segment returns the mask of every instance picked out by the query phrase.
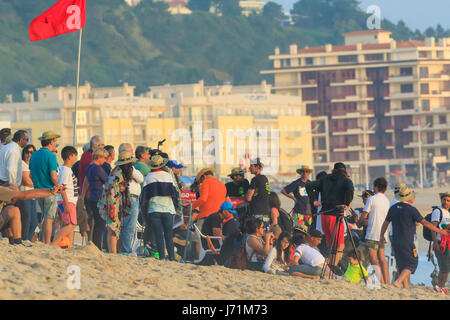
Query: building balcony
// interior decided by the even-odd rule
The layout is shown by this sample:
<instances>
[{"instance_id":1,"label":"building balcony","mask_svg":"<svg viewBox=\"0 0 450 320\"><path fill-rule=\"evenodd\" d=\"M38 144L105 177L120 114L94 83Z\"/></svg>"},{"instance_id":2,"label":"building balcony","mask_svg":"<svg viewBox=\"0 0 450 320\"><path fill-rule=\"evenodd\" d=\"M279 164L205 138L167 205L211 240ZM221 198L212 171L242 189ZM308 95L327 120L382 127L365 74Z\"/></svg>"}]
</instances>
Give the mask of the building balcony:
<instances>
[{"instance_id":1,"label":"building balcony","mask_svg":"<svg viewBox=\"0 0 450 320\"><path fill-rule=\"evenodd\" d=\"M302 154L303 152L302 148L288 148L290 149L286 149L285 152L287 156L294 156Z\"/></svg>"},{"instance_id":2,"label":"building balcony","mask_svg":"<svg viewBox=\"0 0 450 320\"><path fill-rule=\"evenodd\" d=\"M300 131L288 131L287 133L286 131L285 138L288 139L294 139L302 137L302 132Z\"/></svg>"},{"instance_id":3,"label":"building balcony","mask_svg":"<svg viewBox=\"0 0 450 320\"><path fill-rule=\"evenodd\" d=\"M364 146L360 145L351 145L353 146L348 146L334 147L333 152L346 152L363 151L365 150ZM369 146L365 149L367 149L367 151L375 151L376 149L376 147Z\"/></svg>"},{"instance_id":4,"label":"building balcony","mask_svg":"<svg viewBox=\"0 0 450 320\"><path fill-rule=\"evenodd\" d=\"M420 96L418 93L414 92L406 92L404 93L391 93L390 96L384 98L388 100L405 99L416 99L420 97Z\"/></svg>"},{"instance_id":5,"label":"building balcony","mask_svg":"<svg viewBox=\"0 0 450 320\"><path fill-rule=\"evenodd\" d=\"M450 145L450 141L448 140L437 140L432 143L424 142L423 141L421 147L424 148L434 148L449 147ZM406 148L419 148L419 143L417 142L412 142L407 145L403 146Z\"/></svg>"},{"instance_id":6,"label":"building balcony","mask_svg":"<svg viewBox=\"0 0 450 320\"><path fill-rule=\"evenodd\" d=\"M355 95L353 96L347 96L344 98L331 99L331 103L350 102L369 101L373 101L375 99L372 97L360 97Z\"/></svg>"},{"instance_id":7,"label":"building balcony","mask_svg":"<svg viewBox=\"0 0 450 320\"><path fill-rule=\"evenodd\" d=\"M90 127L97 127L101 126L101 122L77 122L77 128ZM71 121L64 121L64 126L67 127L73 127L74 125L75 124Z\"/></svg>"},{"instance_id":8,"label":"building balcony","mask_svg":"<svg viewBox=\"0 0 450 320\"><path fill-rule=\"evenodd\" d=\"M363 118L370 118L374 117L374 114L370 113L354 112L349 112L349 113L333 115L332 118L333 119L346 119Z\"/></svg>"},{"instance_id":9,"label":"building balcony","mask_svg":"<svg viewBox=\"0 0 450 320\"><path fill-rule=\"evenodd\" d=\"M442 81L446 81L450 80L450 75L449 75L445 73L440 73L436 74L421 74L420 77L420 81L437 81L435 80Z\"/></svg>"},{"instance_id":10,"label":"building balcony","mask_svg":"<svg viewBox=\"0 0 450 320\"><path fill-rule=\"evenodd\" d=\"M316 80L310 80L306 82L301 82L295 81L288 83L282 83L280 84L276 83L273 87L274 90L298 89L303 88L317 88L317 84Z\"/></svg>"},{"instance_id":11,"label":"building balcony","mask_svg":"<svg viewBox=\"0 0 450 320\"><path fill-rule=\"evenodd\" d=\"M374 81L370 81L366 78L360 78L358 79L348 79L344 81L330 83L330 85L331 87L336 86L341 86L360 85L372 85Z\"/></svg>"},{"instance_id":12,"label":"building balcony","mask_svg":"<svg viewBox=\"0 0 450 320\"><path fill-rule=\"evenodd\" d=\"M446 131L450 130L450 124L436 124L435 125L425 128L423 128L420 130L424 132L429 131L427 132L434 131ZM415 132L419 130L418 127L419 126L410 126L406 128L405 127L404 131Z\"/></svg>"},{"instance_id":13,"label":"building balcony","mask_svg":"<svg viewBox=\"0 0 450 320\"><path fill-rule=\"evenodd\" d=\"M410 82L414 82L419 80L419 77L416 75L391 75L388 79L388 80L383 81L386 83L399 83Z\"/></svg>"},{"instance_id":14,"label":"building balcony","mask_svg":"<svg viewBox=\"0 0 450 320\"><path fill-rule=\"evenodd\" d=\"M345 131L334 131L333 130L332 135L336 136L343 135L360 135L364 134L364 131L360 128L352 128ZM375 134L375 131L373 130L369 130L365 133L370 134Z\"/></svg>"}]
</instances>

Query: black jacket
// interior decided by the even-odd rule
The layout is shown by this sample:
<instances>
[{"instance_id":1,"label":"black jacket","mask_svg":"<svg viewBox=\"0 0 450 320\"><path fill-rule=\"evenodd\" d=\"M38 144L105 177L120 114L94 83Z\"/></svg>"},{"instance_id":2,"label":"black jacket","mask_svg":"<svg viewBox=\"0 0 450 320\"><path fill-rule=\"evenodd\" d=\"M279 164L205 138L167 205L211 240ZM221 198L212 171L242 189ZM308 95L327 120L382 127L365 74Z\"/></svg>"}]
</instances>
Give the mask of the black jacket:
<instances>
[{"instance_id":1,"label":"black jacket","mask_svg":"<svg viewBox=\"0 0 450 320\"><path fill-rule=\"evenodd\" d=\"M317 201L319 192L321 193L322 211L332 210L339 205L344 205L349 206L353 199L354 191L354 187L352 181L342 173L338 172L334 172L325 176L319 180L311 182L306 185L306 189L310 198L314 201Z\"/></svg>"}]
</instances>

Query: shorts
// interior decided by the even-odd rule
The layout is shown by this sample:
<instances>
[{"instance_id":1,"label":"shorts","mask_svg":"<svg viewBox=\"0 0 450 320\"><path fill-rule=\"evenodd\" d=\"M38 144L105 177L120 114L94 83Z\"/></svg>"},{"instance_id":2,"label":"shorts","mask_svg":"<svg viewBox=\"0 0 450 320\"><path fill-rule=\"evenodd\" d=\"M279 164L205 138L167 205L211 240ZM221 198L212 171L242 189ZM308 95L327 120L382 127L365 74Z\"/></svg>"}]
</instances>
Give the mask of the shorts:
<instances>
[{"instance_id":1,"label":"shorts","mask_svg":"<svg viewBox=\"0 0 450 320\"><path fill-rule=\"evenodd\" d=\"M330 238L332 237L337 217L335 216L322 215L321 218L322 228L325 240L326 240L327 246L329 248L334 240ZM344 232L345 232L343 223L341 223L340 226L340 230L336 230L339 235L336 235L337 239L336 238L335 243L334 247L336 248L344 245Z\"/></svg>"},{"instance_id":2,"label":"shorts","mask_svg":"<svg viewBox=\"0 0 450 320\"><path fill-rule=\"evenodd\" d=\"M313 221L311 215L304 215L300 213L294 213L294 226L305 225L309 227L310 227Z\"/></svg>"},{"instance_id":3,"label":"shorts","mask_svg":"<svg viewBox=\"0 0 450 320\"><path fill-rule=\"evenodd\" d=\"M365 246L370 250L376 250L383 249L384 247L384 245L379 245L381 244L377 241L373 240L368 240L368 238L365 242Z\"/></svg>"},{"instance_id":4,"label":"shorts","mask_svg":"<svg viewBox=\"0 0 450 320\"><path fill-rule=\"evenodd\" d=\"M301 264L297 265L291 266L288 272L292 275L292 273L297 272L299 272L308 275L314 276L318 276L321 274L322 268L317 266L314 267L309 265L303 264Z\"/></svg>"},{"instance_id":5,"label":"shorts","mask_svg":"<svg viewBox=\"0 0 450 320\"><path fill-rule=\"evenodd\" d=\"M439 269L440 272L445 273L449 273L450 271L450 255L446 255L444 254L439 250L440 251L435 252L436 257L438 261Z\"/></svg>"},{"instance_id":6,"label":"shorts","mask_svg":"<svg viewBox=\"0 0 450 320\"><path fill-rule=\"evenodd\" d=\"M42 211L43 217L47 219L55 219L57 211L57 195L53 195L48 197L37 199L36 200Z\"/></svg>"},{"instance_id":7,"label":"shorts","mask_svg":"<svg viewBox=\"0 0 450 320\"><path fill-rule=\"evenodd\" d=\"M418 264L418 257L417 252L415 247L408 247L393 245L395 252L395 256L397 267L400 274L404 269L406 269L410 270L412 274L414 274L417 268Z\"/></svg>"},{"instance_id":8,"label":"shorts","mask_svg":"<svg viewBox=\"0 0 450 320\"><path fill-rule=\"evenodd\" d=\"M77 215L76 206L73 202L69 202L69 212L65 212L63 208L63 202L58 202L58 212L61 216L64 225L70 225L68 224L77 225Z\"/></svg>"}]
</instances>

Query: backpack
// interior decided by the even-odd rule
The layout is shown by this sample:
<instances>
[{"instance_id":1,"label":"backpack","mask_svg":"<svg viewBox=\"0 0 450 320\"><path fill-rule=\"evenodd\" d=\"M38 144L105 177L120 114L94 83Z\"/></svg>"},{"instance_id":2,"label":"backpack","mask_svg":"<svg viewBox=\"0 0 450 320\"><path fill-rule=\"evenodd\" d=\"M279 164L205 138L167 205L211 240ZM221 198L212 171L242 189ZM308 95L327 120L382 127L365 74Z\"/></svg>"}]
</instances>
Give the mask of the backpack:
<instances>
[{"instance_id":1,"label":"backpack","mask_svg":"<svg viewBox=\"0 0 450 320\"><path fill-rule=\"evenodd\" d=\"M246 252L245 246L249 235L238 234L226 244L224 243L222 247L221 254L222 255L223 246L227 245L227 257L222 257L224 262L224 266L234 269L246 270L249 262ZM227 238L225 241L229 239Z\"/></svg>"},{"instance_id":2,"label":"backpack","mask_svg":"<svg viewBox=\"0 0 450 320\"><path fill-rule=\"evenodd\" d=\"M424 219L429 222L431 223L432 212L437 209L440 211L440 217L438 225L438 227L441 222L443 217L443 214L442 209L436 206L434 206L435 207L432 207L433 211L427 215L426 215ZM428 241L433 241L431 230L425 227L423 227L423 238Z\"/></svg>"},{"instance_id":3,"label":"backpack","mask_svg":"<svg viewBox=\"0 0 450 320\"><path fill-rule=\"evenodd\" d=\"M280 207L279 212L278 223L281 228L283 232L287 232L291 234L293 233L294 225L293 219L291 215L283 209L281 208Z\"/></svg>"}]
</instances>

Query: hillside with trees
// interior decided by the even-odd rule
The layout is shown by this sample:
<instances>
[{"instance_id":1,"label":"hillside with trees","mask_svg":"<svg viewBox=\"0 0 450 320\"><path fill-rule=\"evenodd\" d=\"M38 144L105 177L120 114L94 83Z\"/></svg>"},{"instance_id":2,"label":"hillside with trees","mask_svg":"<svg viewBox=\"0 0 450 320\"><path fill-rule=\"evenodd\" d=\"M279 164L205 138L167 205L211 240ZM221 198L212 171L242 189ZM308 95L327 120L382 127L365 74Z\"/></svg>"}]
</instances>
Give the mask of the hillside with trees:
<instances>
[{"instance_id":1,"label":"hillside with trees","mask_svg":"<svg viewBox=\"0 0 450 320\"><path fill-rule=\"evenodd\" d=\"M284 19L281 6L273 2L267 2L262 15L246 17L241 15L237 0L191 0L190 7L194 13L190 15L169 15L165 3L143 0L137 7L130 7L122 0L87 0L87 20L83 35L81 82L88 81L95 86L116 86L126 82L137 87L137 93L146 92L149 85L175 84L197 82L203 78L208 85L230 82L235 85L254 84L264 79L259 70L272 68L268 57L277 45L281 51L287 51L290 43L297 43L299 47L342 43L341 33L356 30L366 29L367 14L359 9L357 0L299 0L291 11L296 23L282 27L280 22ZM0 0L0 102L4 102L6 93L14 93L14 101L21 101L22 90L29 90L48 85L73 85L75 81L78 36L77 32L38 42L29 42L28 27L32 20L52 5L55 0ZM393 31L395 40L422 39L426 36L450 36L450 31L438 26L423 33L409 29L402 21L396 24L383 19L381 28ZM207 8L213 3L221 9L221 16L210 13Z\"/></svg>"}]
</instances>

